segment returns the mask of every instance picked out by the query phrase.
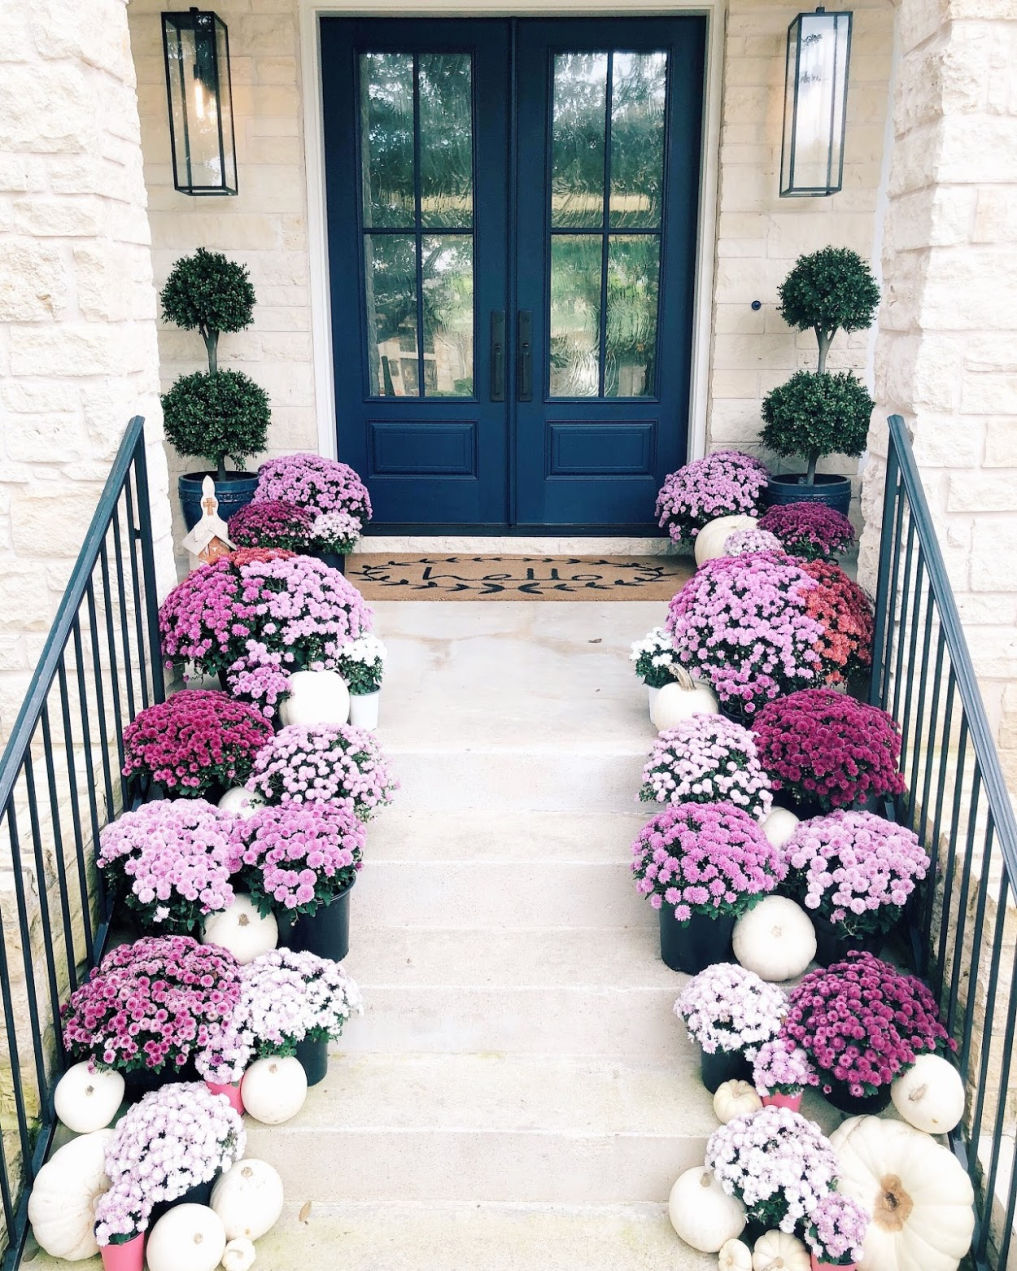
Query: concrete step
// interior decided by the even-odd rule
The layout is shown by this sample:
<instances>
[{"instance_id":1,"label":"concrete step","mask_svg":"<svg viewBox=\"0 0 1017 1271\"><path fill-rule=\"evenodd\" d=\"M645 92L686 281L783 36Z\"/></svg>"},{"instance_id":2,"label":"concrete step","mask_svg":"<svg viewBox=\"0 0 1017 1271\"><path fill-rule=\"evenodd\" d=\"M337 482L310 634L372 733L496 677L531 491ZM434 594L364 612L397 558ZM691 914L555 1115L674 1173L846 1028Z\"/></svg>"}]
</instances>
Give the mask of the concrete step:
<instances>
[{"instance_id":1,"label":"concrete step","mask_svg":"<svg viewBox=\"0 0 1017 1271\"><path fill-rule=\"evenodd\" d=\"M336 1179L341 1179L341 1197L351 1200L505 1201L562 1204L660 1201L681 1170L702 1161L707 1137L717 1126L710 1098L698 1078L698 1062L686 1054L672 1063L602 1062L545 1055L528 1058L487 1053L462 1055L370 1055L333 1057L325 1080L311 1091L302 1113L283 1127L270 1128L248 1121L248 1154L269 1158L306 1200L336 1200Z\"/></svg>"}]
</instances>

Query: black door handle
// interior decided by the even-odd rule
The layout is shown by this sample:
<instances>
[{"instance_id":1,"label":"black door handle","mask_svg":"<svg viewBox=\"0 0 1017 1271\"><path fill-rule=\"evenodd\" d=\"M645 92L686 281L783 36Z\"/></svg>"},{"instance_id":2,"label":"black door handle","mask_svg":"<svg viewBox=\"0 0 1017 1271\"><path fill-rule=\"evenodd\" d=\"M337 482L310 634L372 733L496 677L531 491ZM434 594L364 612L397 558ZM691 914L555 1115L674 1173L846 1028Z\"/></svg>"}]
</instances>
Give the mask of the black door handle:
<instances>
[{"instance_id":1,"label":"black door handle","mask_svg":"<svg viewBox=\"0 0 1017 1271\"><path fill-rule=\"evenodd\" d=\"M518 343L517 370L517 397L519 401L528 402L532 400L532 311L520 309L517 319Z\"/></svg>"},{"instance_id":2,"label":"black door handle","mask_svg":"<svg viewBox=\"0 0 1017 1271\"><path fill-rule=\"evenodd\" d=\"M505 399L505 311L491 311L490 347L490 401L502 403Z\"/></svg>"}]
</instances>

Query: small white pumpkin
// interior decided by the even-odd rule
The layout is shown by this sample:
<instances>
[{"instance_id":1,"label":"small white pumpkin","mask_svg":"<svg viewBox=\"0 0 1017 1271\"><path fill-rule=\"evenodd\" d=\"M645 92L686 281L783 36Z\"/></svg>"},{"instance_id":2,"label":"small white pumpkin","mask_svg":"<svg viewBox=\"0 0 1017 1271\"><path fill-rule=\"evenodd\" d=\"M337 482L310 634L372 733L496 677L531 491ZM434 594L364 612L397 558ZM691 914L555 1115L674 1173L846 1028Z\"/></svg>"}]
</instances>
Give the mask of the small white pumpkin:
<instances>
[{"instance_id":1,"label":"small white pumpkin","mask_svg":"<svg viewBox=\"0 0 1017 1271\"><path fill-rule=\"evenodd\" d=\"M208 1206L187 1203L174 1206L152 1226L145 1245L145 1256L149 1271L215 1271L226 1248L226 1237L221 1220Z\"/></svg>"},{"instance_id":2,"label":"small white pumpkin","mask_svg":"<svg viewBox=\"0 0 1017 1271\"><path fill-rule=\"evenodd\" d=\"M673 1227L679 1237L694 1249L701 1252L718 1253L727 1240L739 1237L745 1225L746 1211L742 1202L726 1193L712 1171L701 1166L685 1171L674 1183L669 1196L669 1216Z\"/></svg>"},{"instance_id":3,"label":"small white pumpkin","mask_svg":"<svg viewBox=\"0 0 1017 1271\"><path fill-rule=\"evenodd\" d=\"M266 1124L281 1124L297 1114L305 1103L307 1092L307 1081L304 1069L296 1057L271 1056L257 1060L246 1069L241 1084L241 1093L245 1109L255 1119Z\"/></svg>"},{"instance_id":4,"label":"small white pumpkin","mask_svg":"<svg viewBox=\"0 0 1017 1271\"><path fill-rule=\"evenodd\" d=\"M737 1117L758 1111L762 1106L761 1099L754 1087L748 1081L731 1079L724 1082L717 1089L713 1097L713 1106L715 1114L722 1124L726 1124Z\"/></svg>"},{"instance_id":5,"label":"small white pumpkin","mask_svg":"<svg viewBox=\"0 0 1017 1271\"><path fill-rule=\"evenodd\" d=\"M755 1243L752 1256L752 1271L811 1271L811 1256L804 1243L792 1235L779 1230L772 1230L763 1234Z\"/></svg>"},{"instance_id":6,"label":"small white pumpkin","mask_svg":"<svg viewBox=\"0 0 1017 1271\"><path fill-rule=\"evenodd\" d=\"M726 539L731 534L737 531L755 528L758 523L756 518L746 515L729 515L711 520L700 530L695 540L695 558L697 566L703 565L706 561L723 556Z\"/></svg>"},{"instance_id":7,"label":"small white pumpkin","mask_svg":"<svg viewBox=\"0 0 1017 1271\"><path fill-rule=\"evenodd\" d=\"M250 818L261 808L265 806L265 801L259 794L242 787L234 787L227 790L220 799L217 805L219 809L245 820Z\"/></svg>"},{"instance_id":8,"label":"small white pumpkin","mask_svg":"<svg viewBox=\"0 0 1017 1271\"><path fill-rule=\"evenodd\" d=\"M332 670L298 671L290 675L290 692L280 705L279 712L281 722L285 725L344 724L348 721L350 710L350 696L346 683L338 673Z\"/></svg>"},{"instance_id":9,"label":"small white pumpkin","mask_svg":"<svg viewBox=\"0 0 1017 1271\"><path fill-rule=\"evenodd\" d=\"M917 1129L936 1135L948 1133L959 1124L965 1110L965 1091L963 1082L956 1068L947 1059L928 1053L919 1056L912 1067L891 1084L891 1096L894 1106L902 1118Z\"/></svg>"},{"instance_id":10,"label":"small white pumpkin","mask_svg":"<svg viewBox=\"0 0 1017 1271\"><path fill-rule=\"evenodd\" d=\"M860 1271L955 1271L970 1247L974 1227L973 1188L967 1174L955 1156L929 1136L903 1122L868 1116L849 1118L830 1136L839 1164L838 1191L857 1200L872 1218L864 1241Z\"/></svg>"},{"instance_id":11,"label":"small white pumpkin","mask_svg":"<svg viewBox=\"0 0 1017 1271\"><path fill-rule=\"evenodd\" d=\"M718 1267L720 1271L752 1271L752 1256L749 1247L741 1241L736 1239L732 1239L725 1242L719 1252Z\"/></svg>"},{"instance_id":12,"label":"small white pumpkin","mask_svg":"<svg viewBox=\"0 0 1017 1271\"><path fill-rule=\"evenodd\" d=\"M278 941L278 925L274 914L261 915L249 895L237 892L229 908L206 916L203 924L202 943L219 945L232 953L240 964L246 965L262 954L276 948Z\"/></svg>"},{"instance_id":13,"label":"small white pumpkin","mask_svg":"<svg viewBox=\"0 0 1017 1271\"><path fill-rule=\"evenodd\" d=\"M279 1174L269 1163L252 1158L239 1161L218 1179L212 1191L211 1206L222 1220L228 1240L243 1237L253 1241L258 1239L273 1227L281 1215L284 1200L283 1183Z\"/></svg>"},{"instance_id":14,"label":"small white pumpkin","mask_svg":"<svg viewBox=\"0 0 1017 1271\"><path fill-rule=\"evenodd\" d=\"M675 668L675 680L662 686L650 708L651 721L658 732L673 728L694 714L716 714L719 708L716 696L708 684L695 679L683 668Z\"/></svg>"},{"instance_id":15,"label":"small white pumpkin","mask_svg":"<svg viewBox=\"0 0 1017 1271\"><path fill-rule=\"evenodd\" d=\"M224 1271L248 1271L256 1260L256 1250L254 1244L248 1239L241 1237L227 1242L221 1261L221 1265Z\"/></svg>"},{"instance_id":16,"label":"small white pumpkin","mask_svg":"<svg viewBox=\"0 0 1017 1271\"><path fill-rule=\"evenodd\" d=\"M738 962L745 968L758 974L765 982L780 982L794 978L803 972L816 954L817 944L814 927L806 912L790 898L779 896L767 896L751 909L739 917L735 924L732 940L733 951Z\"/></svg>"},{"instance_id":17,"label":"small white pumpkin","mask_svg":"<svg viewBox=\"0 0 1017 1271\"><path fill-rule=\"evenodd\" d=\"M70 1261L82 1260L97 1254L98 1248L94 1235L95 1207L98 1200L109 1188L110 1182L105 1173L105 1153L115 1131L108 1129L99 1129L76 1138L57 1150L37 1175L28 1203L28 1217L38 1244L49 1256Z\"/></svg>"},{"instance_id":18,"label":"small white pumpkin","mask_svg":"<svg viewBox=\"0 0 1017 1271\"><path fill-rule=\"evenodd\" d=\"M773 847L782 848L790 841L800 825L800 818L787 808L773 807L768 815L761 824L761 828L765 836Z\"/></svg>"},{"instance_id":19,"label":"small white pumpkin","mask_svg":"<svg viewBox=\"0 0 1017 1271\"><path fill-rule=\"evenodd\" d=\"M60 1079L54 1091L54 1109L59 1120L69 1129L78 1134L85 1134L108 1126L115 1116L123 1099L125 1084L123 1076L114 1070L93 1068L89 1060L70 1067Z\"/></svg>"}]
</instances>

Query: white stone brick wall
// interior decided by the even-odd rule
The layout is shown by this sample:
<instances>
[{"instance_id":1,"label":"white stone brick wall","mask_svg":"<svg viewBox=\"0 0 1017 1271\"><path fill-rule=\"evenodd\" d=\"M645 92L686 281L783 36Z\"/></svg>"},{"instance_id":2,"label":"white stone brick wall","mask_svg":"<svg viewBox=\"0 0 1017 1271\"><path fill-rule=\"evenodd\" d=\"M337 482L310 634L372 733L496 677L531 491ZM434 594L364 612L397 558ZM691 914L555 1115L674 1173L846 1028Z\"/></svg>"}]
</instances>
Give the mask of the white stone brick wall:
<instances>
[{"instance_id":1,"label":"white stone brick wall","mask_svg":"<svg viewBox=\"0 0 1017 1271\"><path fill-rule=\"evenodd\" d=\"M134 413L146 416L157 556L165 587L171 579L166 465L161 440L154 296L133 67L128 38L125 0L93 0L88 6L37 0L0 5L0 554L0 741L11 727L126 424Z\"/></svg>"}]
</instances>

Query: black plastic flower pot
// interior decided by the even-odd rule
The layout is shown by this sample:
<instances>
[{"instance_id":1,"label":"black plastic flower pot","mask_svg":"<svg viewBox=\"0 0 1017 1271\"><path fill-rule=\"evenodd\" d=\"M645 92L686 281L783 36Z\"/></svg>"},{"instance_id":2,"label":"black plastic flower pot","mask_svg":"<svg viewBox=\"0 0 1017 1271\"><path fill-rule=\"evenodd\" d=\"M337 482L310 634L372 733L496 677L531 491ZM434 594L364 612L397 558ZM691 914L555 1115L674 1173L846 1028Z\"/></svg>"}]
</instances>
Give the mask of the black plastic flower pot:
<instances>
[{"instance_id":1,"label":"black plastic flower pot","mask_svg":"<svg viewBox=\"0 0 1017 1271\"><path fill-rule=\"evenodd\" d=\"M321 905L313 913L297 915L292 922L292 928L288 935L289 947L296 951L306 951L337 962L342 960L349 952L349 924L351 884L326 905Z\"/></svg>"},{"instance_id":2,"label":"black plastic flower pot","mask_svg":"<svg viewBox=\"0 0 1017 1271\"><path fill-rule=\"evenodd\" d=\"M752 1066L741 1051L730 1051L718 1050L711 1054L701 1050L700 1066L701 1078L706 1089L714 1094L725 1081L736 1080L752 1081Z\"/></svg>"},{"instance_id":3,"label":"black plastic flower pot","mask_svg":"<svg viewBox=\"0 0 1017 1271\"><path fill-rule=\"evenodd\" d=\"M858 950L878 955L882 947L883 937L881 933L870 932L859 935L852 935L845 931L842 924L832 922L818 913L812 912L810 916L815 930L817 943L816 962L822 966L828 966L844 959L849 951Z\"/></svg>"},{"instance_id":4,"label":"black plastic flower pot","mask_svg":"<svg viewBox=\"0 0 1017 1271\"><path fill-rule=\"evenodd\" d=\"M674 907L664 904L659 911L661 958L670 969L694 975L713 963L732 961L731 945L735 919L733 915L711 917L694 912L687 922L681 923L674 920Z\"/></svg>"},{"instance_id":5,"label":"black plastic flower pot","mask_svg":"<svg viewBox=\"0 0 1017 1271\"><path fill-rule=\"evenodd\" d=\"M346 558L344 554L325 551L314 551L313 556L325 564L343 574L345 574L345 566Z\"/></svg>"},{"instance_id":6,"label":"black plastic flower pot","mask_svg":"<svg viewBox=\"0 0 1017 1271\"><path fill-rule=\"evenodd\" d=\"M856 1096L851 1093L848 1083L820 1074L821 1086L826 1099L833 1107L850 1116L871 1115L878 1115L888 1107L891 1097L891 1086L889 1082L877 1089L876 1093L868 1096ZM830 1090L824 1089L829 1084Z\"/></svg>"},{"instance_id":7,"label":"black plastic flower pot","mask_svg":"<svg viewBox=\"0 0 1017 1271\"><path fill-rule=\"evenodd\" d=\"M306 1038L295 1045L295 1056L303 1066L309 1087L320 1083L326 1075L328 1066L328 1040L311 1040Z\"/></svg>"},{"instance_id":8,"label":"black plastic flower pot","mask_svg":"<svg viewBox=\"0 0 1017 1271\"><path fill-rule=\"evenodd\" d=\"M847 516L851 499L851 483L848 478L832 474L816 474L814 483L804 483L804 473L772 475L761 497L762 506L767 507L802 502L822 503Z\"/></svg>"},{"instance_id":9,"label":"black plastic flower pot","mask_svg":"<svg viewBox=\"0 0 1017 1271\"><path fill-rule=\"evenodd\" d=\"M235 513L252 501L258 482L258 474L247 472L228 472L225 482L216 480L215 470L180 475L178 479L178 491L186 528L190 531L201 517L202 482L206 476L211 476L215 482L215 494L218 501L218 514L225 522Z\"/></svg>"}]
</instances>

